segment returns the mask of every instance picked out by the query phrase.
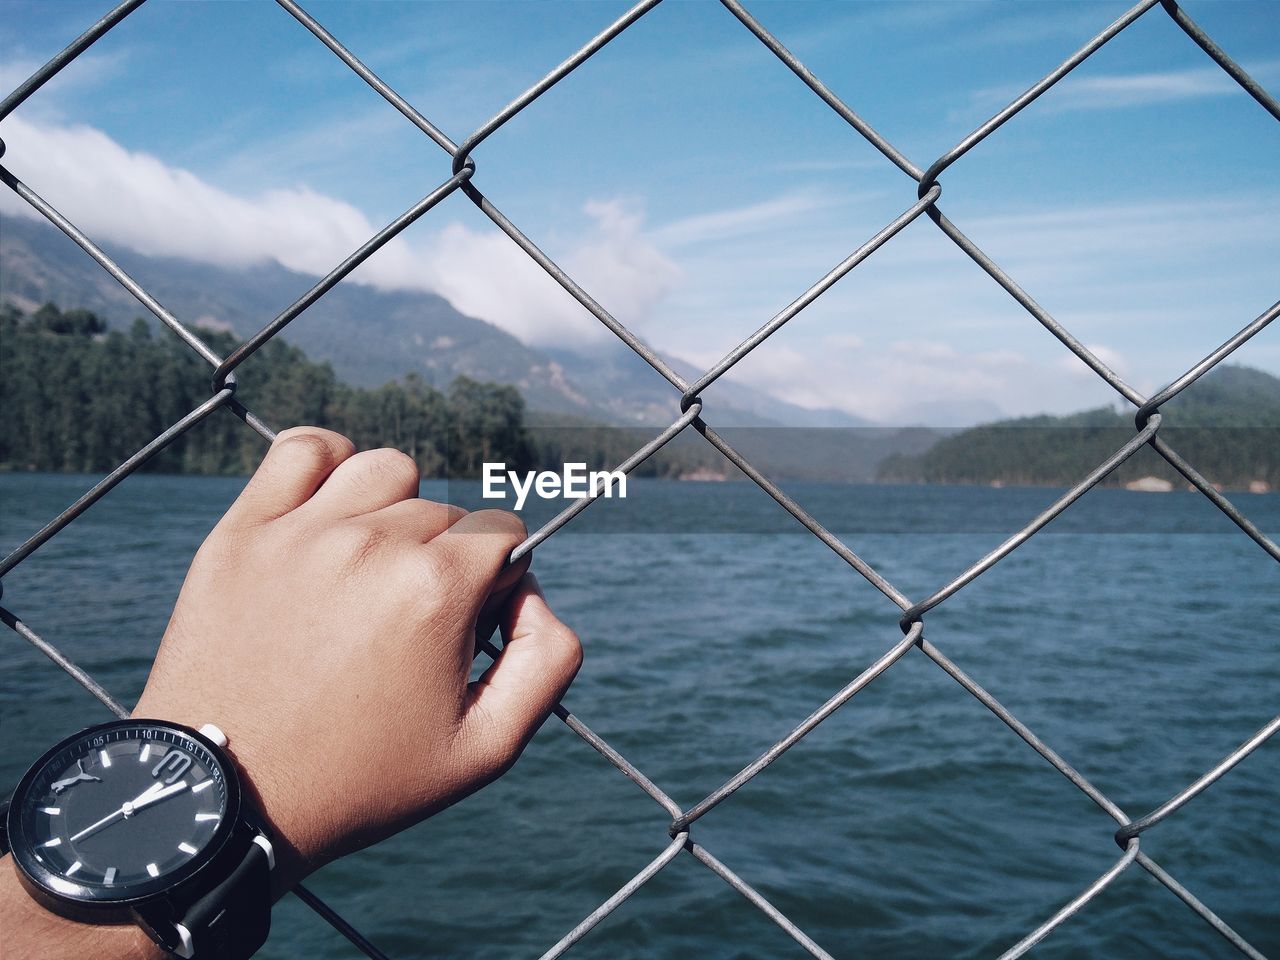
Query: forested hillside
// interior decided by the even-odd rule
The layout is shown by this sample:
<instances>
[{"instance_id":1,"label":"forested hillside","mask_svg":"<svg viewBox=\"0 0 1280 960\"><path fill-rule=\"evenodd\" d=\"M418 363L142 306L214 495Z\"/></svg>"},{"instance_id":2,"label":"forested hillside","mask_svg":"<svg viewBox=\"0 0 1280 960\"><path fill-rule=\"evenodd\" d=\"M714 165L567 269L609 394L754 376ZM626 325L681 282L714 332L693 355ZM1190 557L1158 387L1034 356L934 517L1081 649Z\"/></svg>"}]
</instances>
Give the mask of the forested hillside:
<instances>
[{"instance_id":1,"label":"forested hillside","mask_svg":"<svg viewBox=\"0 0 1280 960\"><path fill-rule=\"evenodd\" d=\"M210 395L210 368L175 337L153 332L141 319L126 333L110 331L95 313L47 305L28 317L9 307L0 312L0 401L4 412L0 440L0 468L100 472L112 468ZM516 389L458 378L444 395L412 375L375 389L352 388L338 381L329 365L310 362L301 351L274 339L243 366L239 396L272 426L306 423L322 425L349 434L359 446L393 445L413 455L426 474L473 473L485 457L528 466L533 456L523 420L523 402ZM150 468L169 472L240 473L252 470L263 453L263 441L228 412L218 411L158 456ZM229 352L235 345L231 336L205 331L204 336L217 351Z\"/></svg>"},{"instance_id":2,"label":"forested hillside","mask_svg":"<svg viewBox=\"0 0 1280 960\"><path fill-rule=\"evenodd\" d=\"M110 329L95 312L46 305L28 316L10 305L0 311L0 469L97 473L111 469L210 396L211 368L175 337L138 319L126 333ZM442 393L412 373L376 388L353 387L340 381L329 364L312 362L303 352L276 337L237 369L238 397L270 425L315 424L348 434L360 449L390 445L413 455L426 476L477 476L484 461L503 462L512 470L559 469L565 461L581 461L596 469L618 464L651 437L651 430L603 427L585 420L575 428L530 427L523 400L516 388L459 377ZM156 457L147 469L175 473L234 474L251 472L263 455L263 440L227 411L217 411ZM696 447L686 443L643 464L638 474L670 476L722 461L701 440ZM201 329L201 337L224 356L237 345L230 334Z\"/></svg>"},{"instance_id":3,"label":"forested hillside","mask_svg":"<svg viewBox=\"0 0 1280 960\"><path fill-rule=\"evenodd\" d=\"M1042 416L1003 421L972 428L943 439L922 455L889 457L880 465L879 479L892 482L958 483L1069 486L1082 478L1134 434L1133 413L1102 408L1062 417ZM1210 372L1164 406L1160 435L1211 481L1225 487L1246 488L1256 481L1280 488L1280 379L1257 369L1225 365ZM1151 475L1182 485L1187 482L1150 448L1141 449L1105 481L1116 485Z\"/></svg>"},{"instance_id":4,"label":"forested hillside","mask_svg":"<svg viewBox=\"0 0 1280 960\"><path fill-rule=\"evenodd\" d=\"M210 367L169 332L154 333L141 319L126 333L110 330L94 312L45 306L28 317L9 306L0 311L0 405L5 413L0 435L0 469L98 472L109 470L210 396ZM524 403L516 389L459 378L442 394L412 375L371 390L341 384L328 364L314 364L299 350L275 338L246 362L238 376L242 401L270 425L315 424L341 431L363 448L390 444L412 455L427 475L473 474L485 457L529 467L533 453L524 423ZM253 470L262 455L262 439L229 412L217 411L150 462L152 471L239 474ZM203 331L207 343L225 356L237 343L230 335Z\"/></svg>"}]
</instances>

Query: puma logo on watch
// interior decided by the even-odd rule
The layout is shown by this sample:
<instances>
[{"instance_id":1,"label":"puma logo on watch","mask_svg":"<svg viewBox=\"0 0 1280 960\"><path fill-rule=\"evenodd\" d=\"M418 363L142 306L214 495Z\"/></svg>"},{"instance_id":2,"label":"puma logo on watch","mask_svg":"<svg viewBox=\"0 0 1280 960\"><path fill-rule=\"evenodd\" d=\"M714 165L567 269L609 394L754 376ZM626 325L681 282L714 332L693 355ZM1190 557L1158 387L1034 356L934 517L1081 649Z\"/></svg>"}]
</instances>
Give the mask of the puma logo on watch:
<instances>
[{"instance_id":1,"label":"puma logo on watch","mask_svg":"<svg viewBox=\"0 0 1280 960\"><path fill-rule=\"evenodd\" d=\"M52 783L51 788L54 794L60 794L72 786L83 781L92 781L101 782L101 778L86 773L83 769L83 765L84 759L82 758L76 762L77 775Z\"/></svg>"}]
</instances>

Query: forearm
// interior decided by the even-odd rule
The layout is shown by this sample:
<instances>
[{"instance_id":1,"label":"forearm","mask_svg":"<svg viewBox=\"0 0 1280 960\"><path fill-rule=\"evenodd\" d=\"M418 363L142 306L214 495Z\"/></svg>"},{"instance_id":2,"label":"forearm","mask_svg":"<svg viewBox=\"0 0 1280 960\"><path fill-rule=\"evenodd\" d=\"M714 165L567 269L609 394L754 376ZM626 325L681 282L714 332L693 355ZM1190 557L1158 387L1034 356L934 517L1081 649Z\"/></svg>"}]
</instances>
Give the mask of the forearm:
<instances>
[{"instance_id":1,"label":"forearm","mask_svg":"<svg viewBox=\"0 0 1280 960\"><path fill-rule=\"evenodd\" d=\"M166 953L155 945L139 927L130 924L106 925L80 923L55 915L36 902L20 884L11 857L5 856L0 859L0 932L5 960L82 960L88 956L98 960L164 960Z\"/></svg>"},{"instance_id":2,"label":"forearm","mask_svg":"<svg viewBox=\"0 0 1280 960\"><path fill-rule=\"evenodd\" d=\"M518 517L494 511L471 513L418 498L420 477L414 461L391 450L356 452L349 440L325 431L297 427L278 435L262 465L194 558L130 728L151 720L193 728L215 723L228 751L186 761L235 768L245 805L234 828L265 826L275 854L270 893L263 891L261 857L219 860L217 875L196 874L157 894L188 902L234 877L222 867L244 866L232 905L250 920L238 926L240 960L264 931L257 898L277 899L322 864L392 834L460 800L510 767L573 679L582 659L578 637L552 613L528 568L528 554L514 564L508 558L529 536ZM153 960L165 955L135 926L72 923L47 911L22 888L13 865L0 858L0 952L5 960ZM151 830L144 822L121 826L136 811L190 857L203 852L147 812L153 804L181 804L197 787L132 765L110 774L112 783L74 824L56 823L69 847L98 830L115 830L120 845ZM48 796L57 778L102 785L109 763L95 761L81 731L74 769L41 769L40 789ZM503 640L501 653L477 681L470 681L478 620L496 613ZM211 794L183 814L222 822ZM204 932L227 913L201 912ZM147 865L151 877L165 876L158 862Z\"/></svg>"}]
</instances>

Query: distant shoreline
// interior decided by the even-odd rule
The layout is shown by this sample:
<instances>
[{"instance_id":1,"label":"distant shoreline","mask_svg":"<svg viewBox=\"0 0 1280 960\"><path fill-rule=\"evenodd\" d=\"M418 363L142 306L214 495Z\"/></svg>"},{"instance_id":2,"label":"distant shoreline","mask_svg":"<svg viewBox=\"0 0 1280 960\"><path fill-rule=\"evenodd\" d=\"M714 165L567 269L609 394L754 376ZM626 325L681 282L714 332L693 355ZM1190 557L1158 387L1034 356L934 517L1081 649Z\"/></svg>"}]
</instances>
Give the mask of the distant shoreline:
<instances>
[{"instance_id":1,"label":"distant shoreline","mask_svg":"<svg viewBox=\"0 0 1280 960\"><path fill-rule=\"evenodd\" d=\"M917 487L1028 490L1068 490L1077 482L1064 483L900 480L862 480L803 478L792 478L781 474L770 478L782 484L810 484L852 487ZM755 484L751 479L743 475L717 475L713 476L681 476L675 477L631 476L630 481L689 484L695 486L722 484ZM0 476L19 475L77 476L99 478L108 474L13 467L9 465L0 466ZM1104 480L1095 486L1099 488L1138 493L1161 493L1200 492L1190 483L1174 484L1170 490L1146 490L1134 488L1132 483L1109 482ZM183 477L247 479L251 473L221 473L177 472L169 470L152 471L144 469L136 472L142 475L157 477ZM1214 489L1222 493L1264 495L1280 492L1274 488L1260 489L1214 483ZM424 482L481 482L481 475L453 476L431 475L421 477Z\"/></svg>"}]
</instances>

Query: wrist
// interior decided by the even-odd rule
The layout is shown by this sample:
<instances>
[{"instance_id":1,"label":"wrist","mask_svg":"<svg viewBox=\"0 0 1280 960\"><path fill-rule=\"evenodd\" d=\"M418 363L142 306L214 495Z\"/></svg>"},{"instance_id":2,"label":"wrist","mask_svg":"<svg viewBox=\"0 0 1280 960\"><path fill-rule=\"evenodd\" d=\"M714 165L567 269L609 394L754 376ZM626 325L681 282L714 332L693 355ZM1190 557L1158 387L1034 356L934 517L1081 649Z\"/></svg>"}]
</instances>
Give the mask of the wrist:
<instances>
[{"instance_id":1,"label":"wrist","mask_svg":"<svg viewBox=\"0 0 1280 960\"><path fill-rule=\"evenodd\" d=\"M163 960L167 955L137 926L130 924L107 925L83 923L65 918L48 910L30 895L20 880L11 856L0 857L0 931L4 932L5 960L67 960L92 956L99 960Z\"/></svg>"},{"instance_id":2,"label":"wrist","mask_svg":"<svg viewBox=\"0 0 1280 960\"><path fill-rule=\"evenodd\" d=\"M250 819L256 821L268 833L273 849L275 865L271 873L272 901L278 900L304 879L318 861L315 845L305 841L312 835L305 823L306 808L292 795L283 776L276 766L267 761L265 752L249 733L237 727L227 728L207 711L185 709L165 709L147 702L145 694L130 716L135 718L170 721L198 730L207 723L214 722L227 736L227 743L222 748L234 765L243 796L249 803L253 812Z\"/></svg>"}]
</instances>

